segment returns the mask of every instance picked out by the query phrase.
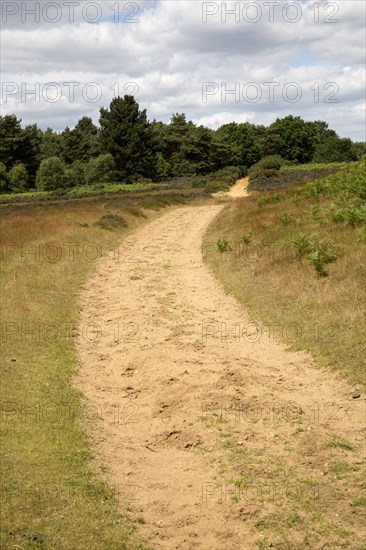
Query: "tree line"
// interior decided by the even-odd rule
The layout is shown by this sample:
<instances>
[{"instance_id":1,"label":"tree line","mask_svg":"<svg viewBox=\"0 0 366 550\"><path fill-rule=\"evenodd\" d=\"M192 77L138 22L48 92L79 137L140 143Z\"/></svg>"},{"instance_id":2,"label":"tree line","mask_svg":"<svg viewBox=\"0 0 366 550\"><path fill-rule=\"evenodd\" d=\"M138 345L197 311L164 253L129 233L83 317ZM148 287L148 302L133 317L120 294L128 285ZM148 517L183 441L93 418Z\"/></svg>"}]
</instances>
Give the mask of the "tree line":
<instances>
[{"instance_id":1,"label":"tree line","mask_svg":"<svg viewBox=\"0 0 366 550\"><path fill-rule=\"evenodd\" d=\"M93 123L91 118L84 116L79 120L74 129L67 127L61 132L55 132L50 128L43 131L34 124L22 128L21 121L14 115L0 116L0 193L24 192L31 189L50 190L113 182L129 183L147 178L153 181L159 181L181 176L205 175L232 166L247 169L268 155L279 155L284 159L293 163L354 161L360 159L365 153L365 143L343 139L323 121L306 122L300 117L288 116L278 119L269 126L233 122L223 125L216 130L196 125L183 114L174 114L168 124L154 120L149 122L146 110L141 110L133 95L114 98L108 108L100 108L99 127Z\"/></svg>"}]
</instances>

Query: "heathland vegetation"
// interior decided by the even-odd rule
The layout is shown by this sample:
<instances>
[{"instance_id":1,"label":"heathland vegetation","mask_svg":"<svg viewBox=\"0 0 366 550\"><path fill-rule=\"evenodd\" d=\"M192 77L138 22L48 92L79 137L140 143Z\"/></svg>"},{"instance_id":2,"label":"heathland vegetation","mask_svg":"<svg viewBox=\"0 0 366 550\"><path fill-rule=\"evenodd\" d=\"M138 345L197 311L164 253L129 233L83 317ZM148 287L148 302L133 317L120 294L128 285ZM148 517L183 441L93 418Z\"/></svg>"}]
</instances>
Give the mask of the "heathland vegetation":
<instances>
[{"instance_id":1,"label":"heathland vegetation","mask_svg":"<svg viewBox=\"0 0 366 550\"><path fill-rule=\"evenodd\" d=\"M355 163L349 163L323 178L314 179L314 166L310 166L310 182L285 190L279 188L287 186L282 177L288 171L268 167L265 175L254 166L250 171L250 186L261 190L270 189L270 193L254 192L245 199L234 201L222 211L206 235L206 242L216 243L216 251L207 255L211 265L227 289L231 290L251 311L255 319L260 319L266 324L277 328L277 334L293 348L311 350L320 363L331 367L341 372L357 385L365 382L364 358L364 301L366 222L366 160ZM297 173L308 174L303 168Z\"/></svg>"},{"instance_id":2,"label":"heathland vegetation","mask_svg":"<svg viewBox=\"0 0 366 550\"><path fill-rule=\"evenodd\" d=\"M41 131L36 125L23 127L15 115L0 117L0 208L3 213L1 237L2 315L1 332L3 363L1 371L2 503L1 548L62 548L66 550L149 548L138 536L138 527L145 522L142 508L134 498L137 487L127 480L115 487L101 480L105 469L98 461L85 429L107 415L116 423L116 411L88 401L72 384L78 370L77 339L98 340L98 319L92 321L84 335L79 316L81 290L102 257L113 251L120 264L131 251L134 230L159 215L161 209L199 200L207 204L228 200L204 238L204 255L225 287L247 307L256 323L262 323L293 349L311 351L317 363L344 375L355 386L354 403L359 403L365 378L364 353L366 175L365 144L339 138L324 122L307 122L292 116L277 120L268 127L230 122L215 131L188 122L183 114L174 115L170 123L150 122L131 96L115 99L108 109L102 109L98 128L85 116L73 129ZM324 476L324 485L337 489L333 500L317 508L307 499L287 499L277 510L265 503L262 516L244 519L258 534L258 548L312 547L312 540L337 548L352 547L363 550L365 483L357 446L329 432L329 439L308 451L316 474ZM221 470L235 472L229 483L244 489L250 467L269 483L286 483L294 479L303 486L314 488L316 477L295 476L290 457L305 472L303 452L296 447L296 436L307 435L309 448L315 437L300 422L291 431L280 461L260 443L234 446L227 424L222 434L228 453ZM210 190L224 188L248 172L250 196L236 200L211 196ZM284 543L270 542L278 535Z\"/></svg>"}]
</instances>

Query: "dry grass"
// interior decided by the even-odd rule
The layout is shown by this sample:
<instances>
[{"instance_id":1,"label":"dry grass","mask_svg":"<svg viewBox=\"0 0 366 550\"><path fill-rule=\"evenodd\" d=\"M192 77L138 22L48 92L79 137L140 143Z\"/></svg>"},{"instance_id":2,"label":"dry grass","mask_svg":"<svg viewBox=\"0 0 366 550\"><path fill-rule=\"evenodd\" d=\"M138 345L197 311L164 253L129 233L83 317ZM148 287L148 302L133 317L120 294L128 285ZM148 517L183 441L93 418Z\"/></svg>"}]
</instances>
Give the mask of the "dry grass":
<instances>
[{"instance_id":1,"label":"dry grass","mask_svg":"<svg viewBox=\"0 0 366 550\"><path fill-rule=\"evenodd\" d=\"M1 244L2 255L1 332L3 357L1 375L2 502L0 548L59 548L71 550L90 548L127 549L147 548L132 535L141 516L129 508L133 488L127 486L107 488L92 467L89 442L82 429L85 411L81 397L71 384L78 365L74 339L78 325L77 302L83 283L92 272L99 258L118 246L118 261L123 261L123 243L133 228L160 213L141 210L145 217L137 217L121 205L112 206L101 199L92 203L38 207L4 215L2 219ZM108 213L121 216L129 226L109 230L93 225ZM118 512L117 500L124 511Z\"/></svg>"},{"instance_id":2,"label":"dry grass","mask_svg":"<svg viewBox=\"0 0 366 550\"><path fill-rule=\"evenodd\" d=\"M209 265L229 293L233 294L249 311L253 319L259 321L287 345L289 349L310 349L319 366L327 368L344 376L359 388L365 381L364 345L365 341L365 233L361 224L354 226L334 222L328 209L334 197L324 194L317 198L297 200L292 190L270 195L278 202L257 203L264 195L258 193L231 202L221 211L205 235L203 251ZM244 446L234 421L211 420L207 425L224 431L223 445L228 449L228 456L221 469L218 485L230 489L232 513L238 514L258 535L256 545L260 548L274 547L284 550L323 548L350 548L365 550L364 536L365 502L365 463L358 458L354 444L331 433L310 432L300 415L282 448L271 449L265 440L261 449L257 442L268 432L268 424L260 419L253 430L248 429L249 443ZM319 276L307 257L311 248L301 256L292 241L300 243L299 234L305 234L315 243L330 241L339 258L325 266L328 276ZM275 494L277 490L288 495L284 499ZM245 381L241 390L246 396L247 388ZM277 434L274 426L272 436Z\"/></svg>"},{"instance_id":3,"label":"dry grass","mask_svg":"<svg viewBox=\"0 0 366 550\"><path fill-rule=\"evenodd\" d=\"M128 238L133 228L158 215L158 204L149 198L145 208L139 199L127 205L122 197L113 203L102 198L98 200L36 207L21 212L17 211L3 216L0 242L2 249L2 345L4 356L1 373L2 495L0 548L108 549L115 550L146 548L132 533L142 519L135 505L128 500L134 489L128 486L107 488L92 467L90 445L81 427L83 419L82 398L70 384L78 366L73 336L78 323L77 303L82 285L94 269L95 261ZM213 266L226 287L232 291L250 308L254 315L268 324L278 322L280 337L291 322L301 326L301 336L293 343L293 331L288 345L311 349L321 363L333 366L354 380L363 380L362 358L363 286L364 269L359 229L322 222L320 214L309 216L305 203L297 205L290 200L258 208L256 197L232 202L218 218L205 240L214 242L225 237L240 254L216 254L211 258ZM339 259L329 266L329 277L318 278L313 268L305 260L278 256L278 245L292 239L300 230L332 237L341 248ZM258 525L258 531L285 530L309 515L308 502L296 503L286 525L278 524L276 510ZM346 484L353 481L352 461L338 442L332 442L335 474L344 476ZM127 221L129 227L110 231L93 225L108 213L118 215ZM247 458L247 463L260 471L263 459L256 454ZM232 471L242 473L243 457L236 454L232 461ZM239 239L250 230L254 231L249 244L244 246ZM293 220L285 226L278 220L285 211ZM275 458L269 460L269 468L279 468ZM265 253L256 252L252 243L260 245ZM117 512L117 501L126 510L122 513ZM49 260L61 252L58 262ZM326 201L319 201L320 208L326 207ZM286 473L286 463L279 465ZM319 520L319 530L326 525ZM144 215L137 217L135 208ZM358 510L359 500L353 506Z\"/></svg>"},{"instance_id":4,"label":"dry grass","mask_svg":"<svg viewBox=\"0 0 366 550\"><path fill-rule=\"evenodd\" d=\"M356 384L365 382L364 354L365 332L365 235L363 226L354 227L333 222L327 211L331 198L323 198L295 201L291 192L281 192L279 202L258 206L258 199L263 195L257 194L233 202L220 214L205 236L205 242L210 243L210 247L220 239L228 240L232 250L221 253L217 250L208 255L210 264L221 281L252 313L266 325L277 327L277 335L288 343L292 349L307 349L312 352L320 365L326 365L340 372ZM305 256L299 258L296 247L291 243L304 232L315 242L327 241L337 253L339 259L325 266L329 276L320 277ZM252 233L249 244L245 244L241 239L251 229Z\"/></svg>"}]
</instances>

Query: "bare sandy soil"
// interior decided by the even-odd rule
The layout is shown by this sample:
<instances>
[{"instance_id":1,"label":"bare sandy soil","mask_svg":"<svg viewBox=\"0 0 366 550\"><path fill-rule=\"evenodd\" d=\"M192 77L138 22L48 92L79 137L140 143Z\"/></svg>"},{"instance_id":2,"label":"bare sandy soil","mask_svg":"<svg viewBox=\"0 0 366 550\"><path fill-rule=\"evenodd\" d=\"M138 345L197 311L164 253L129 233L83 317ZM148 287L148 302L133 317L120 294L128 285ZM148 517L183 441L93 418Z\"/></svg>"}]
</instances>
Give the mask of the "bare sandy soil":
<instances>
[{"instance_id":1,"label":"bare sandy soil","mask_svg":"<svg viewBox=\"0 0 366 550\"><path fill-rule=\"evenodd\" d=\"M87 422L87 429L95 443L96 461L108 482L119 490L121 508L129 506L143 517L138 532L155 549L245 550L255 548L258 535L253 523L264 510L273 508L273 502L262 501L244 505L233 493L234 487L226 481L230 473L230 455L236 449L244 470L252 482L258 482L268 475L267 455L277 466L276 480L287 478L292 468L298 468L304 478L321 479L329 461L323 443L335 434L356 445L352 460L357 465L363 457L364 401L352 399L352 387L316 367L307 352L288 352L282 343L275 341L270 331L258 329L246 312L217 282L204 263L202 241L205 230L223 205L181 207L168 211L139 230L118 251L101 261L94 277L87 284L82 297L82 320L79 340L80 372L76 382L95 411L95 419ZM283 449L296 428L300 407L303 420L297 438L298 445L292 454ZM244 196L246 182L242 180L232 189L231 196ZM277 411L292 410L290 415L273 418L267 413L274 404ZM319 414L319 404L334 404ZM246 418L240 407L244 402ZM314 548L326 547L314 543Z\"/></svg>"},{"instance_id":2,"label":"bare sandy soil","mask_svg":"<svg viewBox=\"0 0 366 550\"><path fill-rule=\"evenodd\" d=\"M247 187L249 183L249 177L246 177L239 180L232 186L228 192L221 191L217 193L214 193L213 196L217 198L225 196L233 198L238 198L243 197L248 195L248 192Z\"/></svg>"}]
</instances>

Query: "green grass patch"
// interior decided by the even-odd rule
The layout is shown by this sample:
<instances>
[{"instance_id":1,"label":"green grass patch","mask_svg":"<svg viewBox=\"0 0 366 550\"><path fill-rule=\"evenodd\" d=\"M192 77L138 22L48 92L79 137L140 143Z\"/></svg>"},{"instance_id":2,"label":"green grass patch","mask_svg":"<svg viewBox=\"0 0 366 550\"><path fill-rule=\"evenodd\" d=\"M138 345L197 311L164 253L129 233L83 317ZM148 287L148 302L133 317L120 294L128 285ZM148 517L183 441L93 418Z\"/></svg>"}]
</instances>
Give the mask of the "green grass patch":
<instances>
[{"instance_id":1,"label":"green grass patch","mask_svg":"<svg viewBox=\"0 0 366 550\"><path fill-rule=\"evenodd\" d=\"M327 447L345 450L350 451L354 451L354 445L353 445L347 441L339 437L334 435L327 443Z\"/></svg>"},{"instance_id":2,"label":"green grass patch","mask_svg":"<svg viewBox=\"0 0 366 550\"><path fill-rule=\"evenodd\" d=\"M327 170L330 168L344 168L351 163L339 162L332 163L312 163L304 164L286 165L282 165L279 170L284 172L288 171L309 171L320 170L318 171Z\"/></svg>"}]
</instances>

